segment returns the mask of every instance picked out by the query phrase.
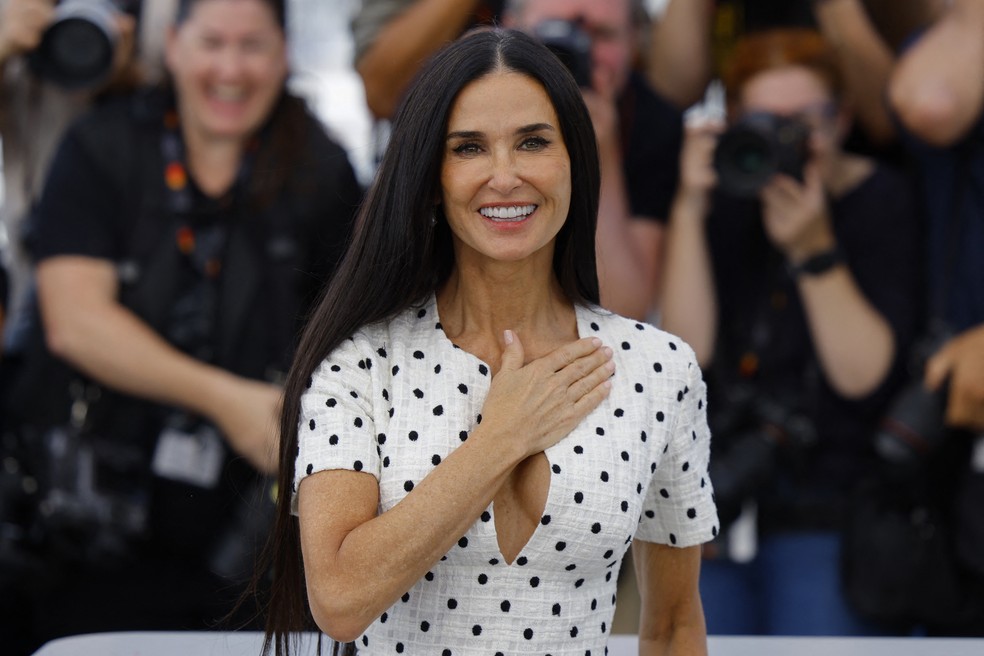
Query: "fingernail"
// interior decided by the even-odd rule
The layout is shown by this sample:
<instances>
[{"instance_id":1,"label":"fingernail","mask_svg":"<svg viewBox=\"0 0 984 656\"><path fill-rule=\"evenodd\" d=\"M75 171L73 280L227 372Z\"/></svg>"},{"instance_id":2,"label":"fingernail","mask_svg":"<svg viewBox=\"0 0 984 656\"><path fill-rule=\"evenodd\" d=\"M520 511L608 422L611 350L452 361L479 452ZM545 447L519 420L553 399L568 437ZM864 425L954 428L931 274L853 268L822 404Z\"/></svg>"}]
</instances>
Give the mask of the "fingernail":
<instances>
[{"instance_id":1,"label":"fingernail","mask_svg":"<svg viewBox=\"0 0 984 656\"><path fill-rule=\"evenodd\" d=\"M613 350L609 347L605 346L607 347L604 347L603 352L607 357L611 358L613 355Z\"/></svg>"},{"instance_id":2,"label":"fingernail","mask_svg":"<svg viewBox=\"0 0 984 656\"><path fill-rule=\"evenodd\" d=\"M601 345L602 343L599 337L593 337L591 341L594 346L597 347Z\"/></svg>"},{"instance_id":3,"label":"fingernail","mask_svg":"<svg viewBox=\"0 0 984 656\"><path fill-rule=\"evenodd\" d=\"M514 339L513 334L511 330L504 330L504 340L505 344L509 345L513 343Z\"/></svg>"}]
</instances>

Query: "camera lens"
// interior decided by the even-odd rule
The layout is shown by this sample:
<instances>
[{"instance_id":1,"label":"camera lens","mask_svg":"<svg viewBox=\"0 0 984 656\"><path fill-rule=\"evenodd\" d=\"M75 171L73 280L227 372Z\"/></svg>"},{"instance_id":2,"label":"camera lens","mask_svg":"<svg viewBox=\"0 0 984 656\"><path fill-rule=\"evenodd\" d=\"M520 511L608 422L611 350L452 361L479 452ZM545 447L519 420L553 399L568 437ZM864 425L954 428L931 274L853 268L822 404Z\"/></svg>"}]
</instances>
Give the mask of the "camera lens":
<instances>
[{"instance_id":1,"label":"camera lens","mask_svg":"<svg viewBox=\"0 0 984 656\"><path fill-rule=\"evenodd\" d=\"M34 72L39 76L67 89L76 89L96 86L107 78L112 70L115 48L118 37L115 21L116 8L110 3L96 0L69 0L58 5L54 21L44 34L38 47L29 57Z\"/></svg>"},{"instance_id":2,"label":"camera lens","mask_svg":"<svg viewBox=\"0 0 984 656\"><path fill-rule=\"evenodd\" d=\"M533 36L547 46L561 61L570 72L578 85L583 88L591 88L591 38L576 22L558 19L548 19L539 23L534 27Z\"/></svg>"},{"instance_id":3,"label":"camera lens","mask_svg":"<svg viewBox=\"0 0 984 656\"><path fill-rule=\"evenodd\" d=\"M753 197L777 172L801 178L803 166L808 157L809 128L797 120L766 113L747 114L723 134L720 139L714 155L714 165L719 177L719 186L725 192L738 197Z\"/></svg>"}]
</instances>

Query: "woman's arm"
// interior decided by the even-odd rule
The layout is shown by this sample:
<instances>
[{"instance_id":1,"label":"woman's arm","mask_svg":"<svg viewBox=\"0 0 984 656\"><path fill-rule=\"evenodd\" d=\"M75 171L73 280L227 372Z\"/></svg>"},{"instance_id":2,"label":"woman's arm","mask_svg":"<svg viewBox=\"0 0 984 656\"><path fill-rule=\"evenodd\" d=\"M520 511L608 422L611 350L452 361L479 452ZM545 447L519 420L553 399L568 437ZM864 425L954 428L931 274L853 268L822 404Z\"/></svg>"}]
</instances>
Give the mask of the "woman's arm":
<instances>
[{"instance_id":1,"label":"woman's arm","mask_svg":"<svg viewBox=\"0 0 984 656\"><path fill-rule=\"evenodd\" d=\"M925 35L903 54L892 75L889 88L890 101L906 128L928 143L942 147L951 145L963 137L980 118L984 109L984 42L981 35L984 30L984 0L954 0L952 6Z\"/></svg>"},{"instance_id":2,"label":"woman's arm","mask_svg":"<svg viewBox=\"0 0 984 656\"><path fill-rule=\"evenodd\" d=\"M174 348L140 319L117 301L118 281L115 267L111 261L90 257L65 255L43 259L36 269L38 296L47 343L51 352L106 386L133 396L186 409L210 419L220 428L232 447L263 472L275 471L277 438L276 421L280 405L280 390L272 385L239 377L221 369L194 359Z\"/></svg>"},{"instance_id":3,"label":"woman's arm","mask_svg":"<svg viewBox=\"0 0 984 656\"><path fill-rule=\"evenodd\" d=\"M363 81L367 103L374 116L382 119L391 118L408 84L424 61L442 46L456 38L468 24L477 4L477 0L416 0L405 10L382 27L370 46L356 63L356 69Z\"/></svg>"},{"instance_id":4,"label":"woman's arm","mask_svg":"<svg viewBox=\"0 0 984 656\"><path fill-rule=\"evenodd\" d=\"M636 540L633 544L632 551L641 603L639 637L639 656L698 656L707 654L706 629L698 587L701 553L700 545L682 548Z\"/></svg>"},{"instance_id":5,"label":"woman's arm","mask_svg":"<svg viewBox=\"0 0 984 656\"><path fill-rule=\"evenodd\" d=\"M681 155L681 176L679 189L672 206L666 237L666 251L661 300L661 324L664 329L681 337L694 349L700 366L704 367L713 357L718 312L712 265L705 233L705 222L710 209L711 189L717 184L712 162L721 126L709 125L688 126Z\"/></svg>"},{"instance_id":6,"label":"woman's arm","mask_svg":"<svg viewBox=\"0 0 984 656\"><path fill-rule=\"evenodd\" d=\"M682 110L700 101L712 76L713 68L711 41L712 33L712 21L715 3L711 0L671 0L662 15L655 21L651 29L651 41L647 53L646 70L649 82L660 94Z\"/></svg>"},{"instance_id":7,"label":"woman's arm","mask_svg":"<svg viewBox=\"0 0 984 656\"><path fill-rule=\"evenodd\" d=\"M493 499L513 468L527 457L540 452L560 440L608 395L612 372L611 351L595 338L580 339L524 366L522 345L508 333L500 370L496 373L482 410L483 420L463 443L408 492L401 502L378 516L379 488L372 474L335 470L323 471L303 478L297 493L302 549L309 603L314 619L327 634L339 641L351 641L407 591L465 534Z\"/></svg>"}]
</instances>

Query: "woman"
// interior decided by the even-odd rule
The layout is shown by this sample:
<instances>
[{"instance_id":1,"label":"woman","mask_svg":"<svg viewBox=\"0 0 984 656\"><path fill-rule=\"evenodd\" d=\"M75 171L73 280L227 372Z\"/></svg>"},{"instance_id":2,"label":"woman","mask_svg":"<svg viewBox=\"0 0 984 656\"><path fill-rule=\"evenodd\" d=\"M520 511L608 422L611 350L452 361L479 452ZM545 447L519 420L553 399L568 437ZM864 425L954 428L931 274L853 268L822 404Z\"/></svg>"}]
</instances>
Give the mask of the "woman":
<instances>
[{"instance_id":1,"label":"woman","mask_svg":"<svg viewBox=\"0 0 984 656\"><path fill-rule=\"evenodd\" d=\"M361 653L602 653L612 619L617 568L634 535L643 593L642 642L656 646L675 645L673 653L705 654L705 638L697 588L698 544L711 538L717 524L706 473L708 445L701 378L689 348L669 334L601 311L592 253L600 178L590 120L572 77L543 47L520 33L489 29L451 44L425 67L398 113L387 153L358 220L354 241L303 337L287 386L282 427L280 486L277 523L275 575L267 638L287 653L290 633L317 625L338 642L355 641Z\"/></svg>"},{"instance_id":2,"label":"woman","mask_svg":"<svg viewBox=\"0 0 984 656\"><path fill-rule=\"evenodd\" d=\"M42 465L63 473L53 481L43 525L49 578L38 582L36 632L39 638L102 630L203 629L213 627L235 602L239 584L252 571L253 541L268 529L258 474L276 468L276 416L280 410L280 379L286 370L299 321L343 249L361 192L343 149L330 140L300 100L288 95L284 4L279 0L183 0L165 45L171 83L166 90L146 90L99 107L72 127L60 147L36 215L37 286L43 328L34 335L39 351L26 358L24 385L13 385L10 410L31 435L70 431L67 445L91 456L97 476L87 479L82 456L57 461L54 447Z\"/></svg>"},{"instance_id":3,"label":"woman","mask_svg":"<svg viewBox=\"0 0 984 656\"><path fill-rule=\"evenodd\" d=\"M786 28L749 35L737 44L725 80L732 118L797 126L781 130L804 132L806 145L799 179L794 171L774 174L749 200L716 190L734 170L715 165L720 126L691 126L682 153L682 178L671 217L663 316L665 328L686 337L708 371L715 411L710 417L716 443L711 473L722 520L729 522L757 502L757 526L750 510L738 525L752 524L752 544L725 538L706 548L701 583L711 633L862 634L872 631L848 608L839 586L839 533L851 487L875 464L869 439L899 378L899 366L919 322L920 254L912 199L904 178L871 160L845 152L841 146L850 124L848 108L841 98L841 76L832 54L817 32Z\"/></svg>"}]
</instances>

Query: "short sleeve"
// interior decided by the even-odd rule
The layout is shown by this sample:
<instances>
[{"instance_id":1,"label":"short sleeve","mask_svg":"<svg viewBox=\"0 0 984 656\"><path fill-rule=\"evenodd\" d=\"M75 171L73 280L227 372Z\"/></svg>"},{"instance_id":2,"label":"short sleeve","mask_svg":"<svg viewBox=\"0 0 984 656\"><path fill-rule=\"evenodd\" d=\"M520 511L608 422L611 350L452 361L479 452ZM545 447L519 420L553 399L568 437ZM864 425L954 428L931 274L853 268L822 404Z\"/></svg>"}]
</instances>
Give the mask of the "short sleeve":
<instances>
[{"instance_id":1,"label":"short sleeve","mask_svg":"<svg viewBox=\"0 0 984 656\"><path fill-rule=\"evenodd\" d=\"M298 427L298 451L295 467L293 508L296 512L296 492L303 478L319 471L343 469L371 473L378 479L380 474L380 460L375 438L374 409L372 399L372 371L360 345L364 340L358 337L346 340L325 359L312 375L308 388L302 396Z\"/></svg>"},{"instance_id":2,"label":"short sleeve","mask_svg":"<svg viewBox=\"0 0 984 656\"><path fill-rule=\"evenodd\" d=\"M717 535L719 524L709 475L710 433L706 416L706 387L692 349L680 364L688 368L680 378L684 385L677 390L675 399L678 406L674 426L648 488L636 537L640 540L683 547L699 544L709 541Z\"/></svg>"}]
</instances>

